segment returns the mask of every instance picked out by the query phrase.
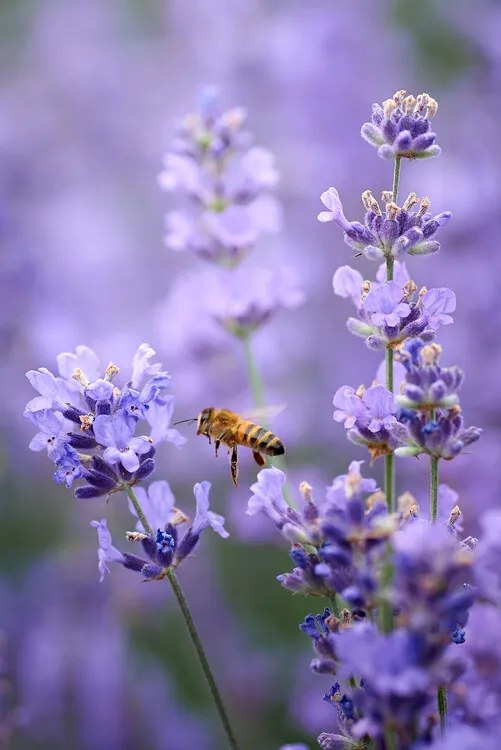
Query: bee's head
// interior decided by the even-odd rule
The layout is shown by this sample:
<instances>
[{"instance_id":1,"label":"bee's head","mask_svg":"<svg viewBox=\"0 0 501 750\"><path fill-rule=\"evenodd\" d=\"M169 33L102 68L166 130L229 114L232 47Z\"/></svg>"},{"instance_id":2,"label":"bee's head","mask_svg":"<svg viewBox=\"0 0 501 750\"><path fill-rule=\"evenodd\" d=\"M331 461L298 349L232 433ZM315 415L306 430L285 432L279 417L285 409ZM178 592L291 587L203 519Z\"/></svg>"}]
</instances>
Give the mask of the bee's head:
<instances>
[{"instance_id":1,"label":"bee's head","mask_svg":"<svg viewBox=\"0 0 501 750\"><path fill-rule=\"evenodd\" d=\"M210 426L214 409L213 407L207 407L201 411L198 417L197 428L197 435L204 435L209 436Z\"/></svg>"}]
</instances>

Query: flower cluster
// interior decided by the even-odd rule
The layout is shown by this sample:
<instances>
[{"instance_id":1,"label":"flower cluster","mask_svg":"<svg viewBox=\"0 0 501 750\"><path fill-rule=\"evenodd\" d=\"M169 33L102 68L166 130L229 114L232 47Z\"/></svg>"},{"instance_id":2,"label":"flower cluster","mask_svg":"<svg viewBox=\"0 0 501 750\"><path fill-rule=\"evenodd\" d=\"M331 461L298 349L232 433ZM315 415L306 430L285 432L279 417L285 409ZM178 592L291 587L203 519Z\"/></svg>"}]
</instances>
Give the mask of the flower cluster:
<instances>
[{"instance_id":1,"label":"flower cluster","mask_svg":"<svg viewBox=\"0 0 501 750\"><path fill-rule=\"evenodd\" d=\"M383 211L369 189L362 194L362 201L366 211L364 224L357 221L348 221L344 214L343 208L338 192L333 186L321 194L321 200L328 210L320 212L317 218L322 222L334 221L344 232L344 242L355 250L357 255L362 254L370 260L380 261L385 258L398 259L404 254L415 255L426 255L438 252L440 244L434 237L438 230L450 220L451 214L448 210L434 216L428 212L430 201L425 197L420 202L415 193L411 193L400 208L392 198L392 193L388 191L383 192L382 199L385 206ZM417 211L410 210L418 203L421 203Z\"/></svg>"},{"instance_id":2,"label":"flower cluster","mask_svg":"<svg viewBox=\"0 0 501 750\"><path fill-rule=\"evenodd\" d=\"M91 498L115 492L125 485L132 486L149 476L155 469L154 457L157 444L167 441L179 446L185 442L184 438L170 426L174 405L174 397L167 393L171 379L160 363L152 362L155 351L146 343L139 346L133 358L131 376L121 388L114 383L120 371L112 362L103 370L96 354L87 346L77 346L75 353L62 353L57 357L59 375L55 375L46 368L29 371L26 376L39 395L28 402L24 414L39 430L30 443L30 449L37 451L46 449L49 457L55 464L54 480L70 488L75 480L85 481L74 490L77 498Z\"/></svg>"},{"instance_id":3,"label":"flower cluster","mask_svg":"<svg viewBox=\"0 0 501 750\"><path fill-rule=\"evenodd\" d=\"M395 455L406 456L414 456L425 453L435 457L450 460L454 458L480 437L482 430L476 427L465 428L459 402L458 391L464 379L463 373L458 367L442 368L439 364L441 349L439 345L423 346L422 341L412 340L403 348L401 360L406 370L402 393L396 399L400 407L399 421L407 425L409 435L408 446L396 448Z\"/></svg>"},{"instance_id":4,"label":"flower cluster","mask_svg":"<svg viewBox=\"0 0 501 750\"><path fill-rule=\"evenodd\" d=\"M406 444L408 435L406 428L396 418L397 407L393 394L382 385L374 385L367 389L362 385L356 390L346 385L339 388L334 396L333 403L336 408L333 415L335 421L342 422L348 431L347 435L349 440L358 445L366 446L372 459L387 455Z\"/></svg>"},{"instance_id":5,"label":"flower cluster","mask_svg":"<svg viewBox=\"0 0 501 750\"><path fill-rule=\"evenodd\" d=\"M187 115L180 124L170 150L164 158L164 169L159 177L159 184L164 190L177 192L186 198L185 210L170 211L166 217L167 232L165 240L168 247L178 251L189 251L206 260L227 265L240 261L256 243L263 232L277 232L280 226L280 212L278 203L270 194L279 179L272 153L264 148L252 145L251 135L245 130L246 112L240 107L223 112L215 89L208 89L203 92L199 112Z\"/></svg>"},{"instance_id":6,"label":"flower cluster","mask_svg":"<svg viewBox=\"0 0 501 750\"><path fill-rule=\"evenodd\" d=\"M430 131L431 125L430 120L436 113L438 109L438 103L425 92L415 97L411 95L406 96L406 91L400 90L390 99L384 101L382 107L378 104L373 105L371 122L364 123L361 129L361 135L369 143L377 148L379 156L383 158L393 158L397 157L412 158L428 158L439 155L442 151L436 143L436 134Z\"/></svg>"},{"instance_id":7,"label":"flower cluster","mask_svg":"<svg viewBox=\"0 0 501 750\"><path fill-rule=\"evenodd\" d=\"M365 339L367 347L374 350L397 347L407 339L417 337L424 343L434 341L439 326L453 323L453 318L448 314L455 310L456 302L454 293L446 288L423 289L418 292L415 284L409 278L404 264L395 263L398 280L383 281L385 270L384 265L379 269L376 285L364 280L359 272L348 266L339 267L333 276L333 285L334 293L345 298L351 298L357 309L358 318L348 318L347 327L350 332Z\"/></svg>"},{"instance_id":8,"label":"flower cluster","mask_svg":"<svg viewBox=\"0 0 501 750\"><path fill-rule=\"evenodd\" d=\"M141 573L144 580L160 580L165 577L170 569L174 569L193 551L199 540L201 532L209 526L223 538L228 537L228 533L224 528L224 518L209 510L209 493L211 485L206 481L195 484L194 491L197 507L194 521L179 541L177 527L187 521L187 517L174 506L174 499L167 482L161 481L151 484L148 491L135 492L149 527L145 530L142 523L139 519L136 532L128 532L128 540L140 543L147 560L129 553L123 553L113 546L111 535L106 520L92 521L91 525L97 529L99 546L98 555L101 582L108 571L108 562L117 562L127 568ZM132 502L129 507L133 514L138 515Z\"/></svg>"},{"instance_id":9,"label":"flower cluster","mask_svg":"<svg viewBox=\"0 0 501 750\"><path fill-rule=\"evenodd\" d=\"M302 304L304 297L299 280L293 269L282 264L273 269L257 266L241 265L264 233L277 233L281 225L280 205L272 193L279 180L272 153L264 148L252 145L252 135L245 130L246 112L241 107L223 111L217 92L211 88L203 92L198 113L187 115L183 120L170 150L164 160L164 169L159 178L160 187L183 197L186 208L169 211L166 217L167 230L166 244L176 250L187 250L217 267L199 277L197 295L204 299L204 305L214 320L233 335L243 339L268 321L274 314L283 309L293 309Z\"/></svg>"},{"instance_id":10,"label":"flower cluster","mask_svg":"<svg viewBox=\"0 0 501 750\"><path fill-rule=\"evenodd\" d=\"M277 578L283 586L295 592L328 596L338 594L356 610L371 610L375 605L378 566L381 560L385 541L393 531L394 521L389 515L374 480L362 477L360 470L361 462L350 463L349 473L337 477L326 491L324 500L318 504L313 498L311 487L303 483L300 488L306 506L301 513L291 508L283 498L282 491L285 480L285 474L276 468L264 469L259 473L257 482L250 488L253 494L249 502L247 513L251 515L261 511L274 521L285 538L292 543L291 557L296 566L292 572L281 575Z\"/></svg>"}]
</instances>

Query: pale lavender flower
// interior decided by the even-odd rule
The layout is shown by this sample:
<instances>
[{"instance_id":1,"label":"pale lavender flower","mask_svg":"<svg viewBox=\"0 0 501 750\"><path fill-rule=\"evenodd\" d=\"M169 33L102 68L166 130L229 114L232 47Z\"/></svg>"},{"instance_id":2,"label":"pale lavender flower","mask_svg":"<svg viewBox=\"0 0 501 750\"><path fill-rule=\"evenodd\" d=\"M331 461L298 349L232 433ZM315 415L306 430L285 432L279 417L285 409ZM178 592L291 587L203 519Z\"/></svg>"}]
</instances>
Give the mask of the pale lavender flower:
<instances>
[{"instance_id":1,"label":"pale lavender flower","mask_svg":"<svg viewBox=\"0 0 501 750\"><path fill-rule=\"evenodd\" d=\"M100 576L100 581L102 582L106 574L110 572L107 563L110 562L117 562L125 564L125 556L117 549L113 546L112 541L111 534L108 528L106 518L99 521L92 521L91 526L97 529L99 546L98 551L98 565Z\"/></svg>"},{"instance_id":2,"label":"pale lavender flower","mask_svg":"<svg viewBox=\"0 0 501 750\"><path fill-rule=\"evenodd\" d=\"M358 419L366 424L368 414L368 407L357 394L354 388L350 386L341 386L336 392L333 399L333 403L337 408L334 412L333 417L335 421L343 423L346 429L352 428Z\"/></svg>"},{"instance_id":3,"label":"pale lavender flower","mask_svg":"<svg viewBox=\"0 0 501 750\"><path fill-rule=\"evenodd\" d=\"M275 270L264 268L248 268L240 266L230 271L222 272L215 275L211 284L208 302L208 312L231 334L242 337L262 326L281 310L292 310L303 304L304 296L298 277L291 267L282 266Z\"/></svg>"},{"instance_id":4,"label":"pale lavender flower","mask_svg":"<svg viewBox=\"0 0 501 750\"><path fill-rule=\"evenodd\" d=\"M146 436L132 437L137 422L123 410L119 410L113 415L98 415L93 424L94 434L97 442L105 448L103 455L104 460L111 465L119 463L128 471L132 473L138 470L140 463L139 457L151 451L151 443Z\"/></svg>"},{"instance_id":5,"label":"pale lavender flower","mask_svg":"<svg viewBox=\"0 0 501 750\"><path fill-rule=\"evenodd\" d=\"M169 442L179 448L186 443L186 438L177 430L171 426L175 402L174 396L165 396L150 403L148 410L144 415L151 428L150 437L151 443L155 446L162 442Z\"/></svg>"},{"instance_id":6,"label":"pale lavender flower","mask_svg":"<svg viewBox=\"0 0 501 750\"><path fill-rule=\"evenodd\" d=\"M403 296L401 286L395 281L389 281L368 294L364 302L364 310L369 313L369 317L373 325L379 327L383 326L396 327L401 323L402 319L407 318L410 313L410 305L402 301Z\"/></svg>"},{"instance_id":7,"label":"pale lavender flower","mask_svg":"<svg viewBox=\"0 0 501 750\"><path fill-rule=\"evenodd\" d=\"M102 371L101 364L98 356L91 348L84 345L80 345L76 347L75 352L63 352L57 356L58 371L61 377L67 380L71 380L75 371L80 370L87 381L92 382L97 379Z\"/></svg>"},{"instance_id":8,"label":"pale lavender flower","mask_svg":"<svg viewBox=\"0 0 501 750\"><path fill-rule=\"evenodd\" d=\"M209 495L211 483L207 481L203 481L194 485L194 491L196 502L196 515L192 527L192 533L197 536L206 528L210 526L213 530L223 538L227 538L229 534L224 528L224 517L219 514L215 513L209 509Z\"/></svg>"},{"instance_id":9,"label":"pale lavender flower","mask_svg":"<svg viewBox=\"0 0 501 750\"><path fill-rule=\"evenodd\" d=\"M427 319L429 327L437 329L439 325L447 325L453 323L453 318L448 314L456 310L456 296L450 289L444 288L429 289L421 298L421 302L423 313Z\"/></svg>"},{"instance_id":10,"label":"pale lavender flower","mask_svg":"<svg viewBox=\"0 0 501 750\"><path fill-rule=\"evenodd\" d=\"M362 289L364 282L362 275L357 271L346 265L338 268L335 272L333 278L333 289L335 294L343 298L347 298L351 299L357 308L362 304Z\"/></svg>"},{"instance_id":11,"label":"pale lavender flower","mask_svg":"<svg viewBox=\"0 0 501 750\"><path fill-rule=\"evenodd\" d=\"M412 159L438 156L441 152L440 147L435 144L436 134L431 131L430 119L437 113L438 103L426 93L421 94L416 97L408 95L402 90L395 93L392 98L384 101L382 107L378 104L373 105L371 122L365 122L361 129L361 135L369 143L377 148L379 156L386 158L402 157Z\"/></svg>"},{"instance_id":12,"label":"pale lavender flower","mask_svg":"<svg viewBox=\"0 0 501 750\"><path fill-rule=\"evenodd\" d=\"M136 487L134 491L140 506L151 528L155 530L164 528L166 523L171 522L175 510L174 506L175 500L173 493L168 482L164 480L158 480L150 484L147 489L142 487ZM136 529L138 532L147 533L139 519L136 524ZM129 500L129 510L137 519L137 513L130 499Z\"/></svg>"},{"instance_id":13,"label":"pale lavender flower","mask_svg":"<svg viewBox=\"0 0 501 750\"><path fill-rule=\"evenodd\" d=\"M173 249L189 251L209 261L225 264L238 262L256 244L262 233L278 231L281 221L279 204L270 194L279 180L272 153L261 147L250 146L250 136L244 129L246 114L243 109L237 108L223 112L217 97L211 97L212 105L208 108L202 101L199 113L188 115L181 123L170 151L164 159L164 170L159 178L160 187L170 192L174 191L185 197L186 209L170 211L166 217L167 233L166 244Z\"/></svg>"}]
</instances>

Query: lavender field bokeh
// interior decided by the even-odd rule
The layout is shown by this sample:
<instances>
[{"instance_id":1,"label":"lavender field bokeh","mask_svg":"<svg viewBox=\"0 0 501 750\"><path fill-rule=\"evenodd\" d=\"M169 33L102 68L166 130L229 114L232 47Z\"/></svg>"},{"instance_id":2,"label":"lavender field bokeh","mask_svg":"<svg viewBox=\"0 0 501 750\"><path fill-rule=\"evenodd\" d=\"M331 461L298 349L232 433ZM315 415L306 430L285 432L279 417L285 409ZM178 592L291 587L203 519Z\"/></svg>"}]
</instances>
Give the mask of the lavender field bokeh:
<instances>
[{"instance_id":1,"label":"lavender field bokeh","mask_svg":"<svg viewBox=\"0 0 501 750\"><path fill-rule=\"evenodd\" d=\"M402 168L402 194L427 192L436 211L450 210L454 217L443 233L440 254L406 264L418 286L451 287L458 297L454 325L440 332L445 364L458 364L468 372L461 399L470 421L486 428L481 442L443 472L443 478L459 495L466 530L475 534L480 512L496 504L500 490L501 405L495 396L501 355L497 326L501 255L497 250L500 155L495 147L500 113L501 57L497 40L501 29L501 9L496 0L458 1L453 9L439 0L273 2L150 0L143 2L52 0L11 2L0 6L1 71L0 126L0 241L2 432L1 629L4 641L1 669L7 686L0 722L8 746L20 750L131 749L146 746L156 750L214 750L221 746L206 691L169 594L162 586L143 586L121 569L99 584L92 519L106 514L123 532L132 526L124 499L75 501L64 487L53 484L45 457L27 450L33 432L21 413L32 393L24 372L42 365L54 370L57 353L85 344L126 369L139 342L148 340L172 375L177 419L190 418L210 404L245 411L252 403L240 344L206 314L204 262L188 253L176 253L164 246L164 214L177 206L177 197L161 191L157 180L178 119L194 109L204 85L218 86L224 106L244 105L257 143L273 151L281 178L275 192L282 205L280 233L263 236L248 261L252 269L290 267L301 281L305 301L295 309L282 311L254 335L255 355L266 385L267 402L288 404L273 425L286 443L291 477L322 489L354 459L367 458L360 449L346 443L343 429L332 421L332 396L340 385L375 378L375 357L345 330L348 304L332 294L332 273L352 256L339 234L317 222L320 192L336 184L349 217L361 215L360 193L369 188L376 194L391 187L391 167L371 157L359 134L373 101L382 101L398 89L430 92L440 103L437 125L444 154L421 169L412 162ZM180 505L190 507L194 482L211 479L213 502L226 517L230 540L205 539L180 574L245 749L311 741L329 720L331 707L322 702L322 682L308 674L310 650L296 626L310 608L307 601L288 596L274 580L287 566L287 556L269 524L244 512L256 469L249 456L242 455L240 487L231 487L227 464L185 425L186 446L162 445L157 456L157 476L168 480ZM425 493L426 472L418 461L398 462L398 489ZM381 461L369 473L382 483Z\"/></svg>"}]
</instances>

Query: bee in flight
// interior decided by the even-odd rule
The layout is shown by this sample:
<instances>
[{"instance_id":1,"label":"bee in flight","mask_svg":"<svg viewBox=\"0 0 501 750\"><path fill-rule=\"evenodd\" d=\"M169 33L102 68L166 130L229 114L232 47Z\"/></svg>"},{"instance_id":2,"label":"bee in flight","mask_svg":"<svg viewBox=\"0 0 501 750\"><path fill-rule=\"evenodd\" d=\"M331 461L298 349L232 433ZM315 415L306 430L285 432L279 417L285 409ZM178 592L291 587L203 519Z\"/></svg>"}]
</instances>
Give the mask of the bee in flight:
<instances>
[{"instance_id":1,"label":"bee in flight","mask_svg":"<svg viewBox=\"0 0 501 750\"><path fill-rule=\"evenodd\" d=\"M203 435L207 437L210 445L214 439L216 457L221 444L227 445L230 456L230 471L233 484L238 487L238 446L244 446L250 448L257 464L262 467L266 462L263 456L279 456L285 453L284 445L274 433L259 425L230 410L207 407L202 410L196 419L183 421L197 421L197 435Z\"/></svg>"}]
</instances>

